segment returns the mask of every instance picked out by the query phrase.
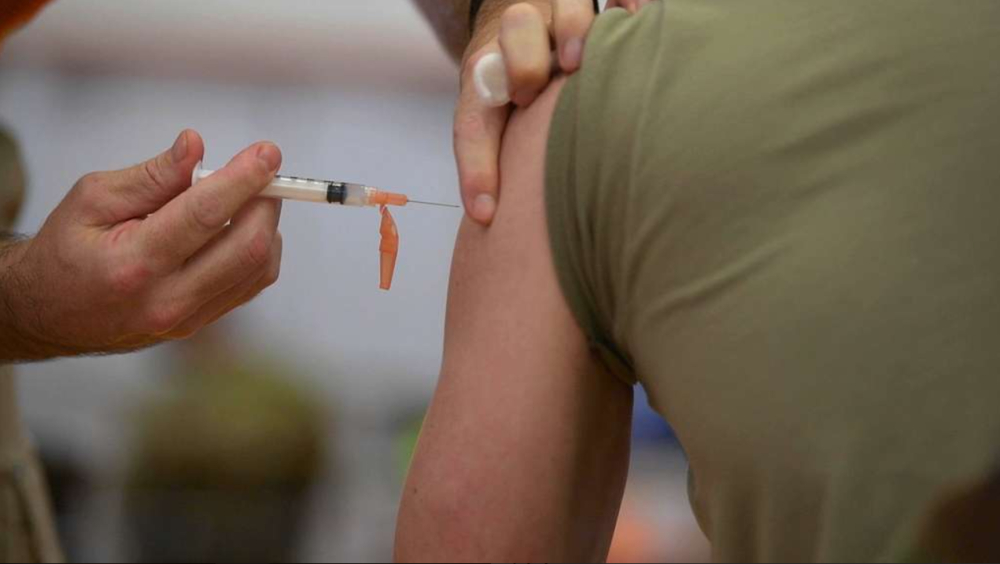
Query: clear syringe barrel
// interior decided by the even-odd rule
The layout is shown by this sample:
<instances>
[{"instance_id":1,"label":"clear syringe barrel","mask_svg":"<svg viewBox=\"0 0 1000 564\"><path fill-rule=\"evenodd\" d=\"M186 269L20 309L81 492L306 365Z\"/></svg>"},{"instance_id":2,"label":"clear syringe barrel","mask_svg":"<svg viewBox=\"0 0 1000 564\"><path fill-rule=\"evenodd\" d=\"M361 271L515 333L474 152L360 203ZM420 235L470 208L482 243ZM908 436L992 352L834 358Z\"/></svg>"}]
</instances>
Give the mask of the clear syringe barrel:
<instances>
[{"instance_id":1,"label":"clear syringe barrel","mask_svg":"<svg viewBox=\"0 0 1000 564\"><path fill-rule=\"evenodd\" d=\"M405 196L380 191L374 188L359 184L327 181L289 176L277 176L271 184L261 193L262 197L299 201L361 207L368 207L382 205L406 205L407 201ZM192 185L212 175L215 171L203 169L200 165L194 171Z\"/></svg>"}]
</instances>

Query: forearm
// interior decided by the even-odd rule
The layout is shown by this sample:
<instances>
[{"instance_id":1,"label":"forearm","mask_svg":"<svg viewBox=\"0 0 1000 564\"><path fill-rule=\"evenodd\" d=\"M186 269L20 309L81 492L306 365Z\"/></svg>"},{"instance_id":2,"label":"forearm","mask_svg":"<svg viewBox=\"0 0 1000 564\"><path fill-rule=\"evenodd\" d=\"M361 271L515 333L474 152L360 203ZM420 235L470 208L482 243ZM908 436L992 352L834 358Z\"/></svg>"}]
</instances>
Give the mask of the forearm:
<instances>
[{"instance_id":1,"label":"forearm","mask_svg":"<svg viewBox=\"0 0 1000 564\"><path fill-rule=\"evenodd\" d=\"M439 40L456 62L461 61L473 40L473 35L469 27L470 19L470 0L416 0L417 5L436 31ZM498 28L500 17L507 7L526 0L483 0L477 19L477 30L481 28ZM551 14L551 0L527 0L548 15ZM496 37L495 33L476 35L486 38Z\"/></svg>"},{"instance_id":2,"label":"forearm","mask_svg":"<svg viewBox=\"0 0 1000 564\"><path fill-rule=\"evenodd\" d=\"M30 251L33 241L26 237L0 235L0 365L22 362L42 361L62 357L105 352L58 342L52 335L52 324L42 322L46 318L51 319L48 300L42 298L39 292L42 286L53 279L54 274L39 275L37 269L31 267Z\"/></svg>"},{"instance_id":3,"label":"forearm","mask_svg":"<svg viewBox=\"0 0 1000 564\"><path fill-rule=\"evenodd\" d=\"M42 348L36 341L29 336L30 332L26 330L25 309L22 303L27 297L26 288L29 284L21 271L24 257L28 244L27 239L6 235L0 235L0 365L31 359L38 359Z\"/></svg>"}]
</instances>

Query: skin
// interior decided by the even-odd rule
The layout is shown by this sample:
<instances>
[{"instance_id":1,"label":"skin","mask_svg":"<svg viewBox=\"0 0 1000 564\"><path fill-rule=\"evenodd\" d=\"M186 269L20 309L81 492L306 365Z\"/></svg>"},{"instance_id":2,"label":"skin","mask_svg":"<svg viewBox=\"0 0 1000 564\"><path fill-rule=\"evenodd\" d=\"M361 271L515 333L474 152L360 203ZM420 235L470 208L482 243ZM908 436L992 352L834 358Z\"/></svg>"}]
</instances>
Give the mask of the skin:
<instances>
[{"instance_id":1,"label":"skin","mask_svg":"<svg viewBox=\"0 0 1000 564\"><path fill-rule=\"evenodd\" d=\"M461 227L453 266L447 317L445 355L440 381L423 429L404 494L398 522L396 549L397 561L542 562L604 561L607 557L627 476L633 395L632 389L604 371L595 361L558 287L546 231L543 194L544 152L551 115L562 84L559 79L528 110L515 112L504 140L500 170L504 197L490 229L467 219Z\"/></svg>"},{"instance_id":2,"label":"skin","mask_svg":"<svg viewBox=\"0 0 1000 564\"><path fill-rule=\"evenodd\" d=\"M187 337L252 299L279 278L283 242L278 229L281 206L277 201L257 198L279 169L283 155L274 144L260 143L247 148L218 173L191 188L192 169L204 157L204 144L197 132L184 131L170 150L147 162L127 170L89 174L77 183L34 238L0 243L0 364L74 355L120 352L146 347L164 341Z\"/></svg>"},{"instance_id":3,"label":"skin","mask_svg":"<svg viewBox=\"0 0 1000 564\"><path fill-rule=\"evenodd\" d=\"M567 74L577 71L581 63L584 42L594 18L591 0L486 0L481 7L474 31L470 34L468 28L469 0L416 0L437 30L442 42L456 59L461 61L461 90L454 118L454 145L463 202L469 217L482 225L490 225L496 213L500 190L499 158L501 143L512 108L490 108L480 101L470 78L476 63L488 53L503 52L507 63L512 99L517 106L529 106L552 78L551 52L553 43L559 54L562 71Z\"/></svg>"},{"instance_id":4,"label":"skin","mask_svg":"<svg viewBox=\"0 0 1000 564\"><path fill-rule=\"evenodd\" d=\"M480 101L471 80L472 72L479 59L498 50L503 53L507 66L511 98L515 107L528 107L553 78L551 58L553 47L558 55L560 71L567 76L579 70L587 37L595 16L591 0L487 0L482 3L475 28L470 34L468 27L469 0L415 0L434 27L442 43L457 61L461 61L461 91L454 118L454 146L463 203L469 217L482 225L489 225L495 216L500 192L499 155L511 108L490 108ZM635 13L653 0L608 0L606 8L623 8Z\"/></svg>"}]
</instances>

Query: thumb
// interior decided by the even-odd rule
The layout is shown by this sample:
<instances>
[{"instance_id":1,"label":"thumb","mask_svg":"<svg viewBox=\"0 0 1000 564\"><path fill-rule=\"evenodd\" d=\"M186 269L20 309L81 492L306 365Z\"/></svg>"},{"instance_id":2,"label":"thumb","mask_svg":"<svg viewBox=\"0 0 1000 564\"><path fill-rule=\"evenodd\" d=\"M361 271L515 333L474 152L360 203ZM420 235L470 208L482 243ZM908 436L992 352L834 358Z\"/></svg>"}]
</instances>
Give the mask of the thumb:
<instances>
[{"instance_id":1,"label":"thumb","mask_svg":"<svg viewBox=\"0 0 1000 564\"><path fill-rule=\"evenodd\" d=\"M178 136L172 148L145 162L125 170L104 174L104 186L107 196L106 201L102 203L103 212L112 214L111 222L118 222L146 216L155 212L189 188L192 183L192 176L195 166L204 158L204 143L200 135L192 130L185 130Z\"/></svg>"}]
</instances>

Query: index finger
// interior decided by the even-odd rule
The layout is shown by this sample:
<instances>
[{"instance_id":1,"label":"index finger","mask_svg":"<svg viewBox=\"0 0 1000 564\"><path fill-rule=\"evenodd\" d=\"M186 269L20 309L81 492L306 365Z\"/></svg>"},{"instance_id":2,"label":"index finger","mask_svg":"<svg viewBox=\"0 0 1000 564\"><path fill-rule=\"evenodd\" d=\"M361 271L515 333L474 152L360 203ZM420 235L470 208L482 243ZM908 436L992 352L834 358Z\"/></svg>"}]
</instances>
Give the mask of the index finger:
<instances>
[{"instance_id":1,"label":"index finger","mask_svg":"<svg viewBox=\"0 0 1000 564\"><path fill-rule=\"evenodd\" d=\"M489 225L493 220L499 196L499 170L498 165L501 141L510 113L510 106L492 107L482 100L473 84L470 71L466 71L456 111L454 125L454 148L463 202L467 215L482 225ZM468 63L467 67L472 70L482 54L493 52L492 48L486 48L480 55L474 56Z\"/></svg>"},{"instance_id":2,"label":"index finger","mask_svg":"<svg viewBox=\"0 0 1000 564\"><path fill-rule=\"evenodd\" d=\"M140 250L153 264L157 271L168 272L178 268L213 239L250 200L256 197L273 181L282 161L281 151L272 143L259 143L245 150L234 158L228 165L183 193L144 221L139 236Z\"/></svg>"}]
</instances>

